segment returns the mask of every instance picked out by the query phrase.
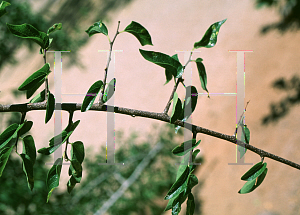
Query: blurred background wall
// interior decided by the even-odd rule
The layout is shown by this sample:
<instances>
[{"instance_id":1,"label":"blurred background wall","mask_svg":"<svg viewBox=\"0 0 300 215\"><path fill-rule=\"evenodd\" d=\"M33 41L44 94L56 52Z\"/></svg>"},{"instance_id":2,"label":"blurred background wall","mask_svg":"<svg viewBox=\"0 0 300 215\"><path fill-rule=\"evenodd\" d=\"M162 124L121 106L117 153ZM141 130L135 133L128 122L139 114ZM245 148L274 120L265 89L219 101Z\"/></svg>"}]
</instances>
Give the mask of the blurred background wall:
<instances>
[{"instance_id":1,"label":"blurred background wall","mask_svg":"<svg viewBox=\"0 0 300 215\"><path fill-rule=\"evenodd\" d=\"M144 60L138 50L139 48L161 52L171 55L178 53L180 61L184 64L184 55L181 51L190 51L196 41L200 40L209 26L213 23L228 18L219 33L217 45L211 49L203 49L193 54L193 59L199 57L203 58L208 78L208 90L212 93L234 93L236 88L236 54L228 50L254 50L245 54L245 103L250 100L246 113L245 121L251 132L250 144L267 151L299 163L300 152L299 115L299 50L300 46L297 15L299 11L298 1L259 1L249 0L239 1L195 0L177 1L166 0L136 1L132 0L108 1L45 1L31 0L32 13L41 16L45 21L34 21L39 30L46 31L51 24L58 22L63 24L63 32L57 32L58 41L52 50L70 50L70 53L63 53L62 67L63 95L63 102L81 102L90 85L103 77L106 60L106 53L97 50L109 50L109 45L104 35L96 35L90 38L84 31L95 22L101 19L106 23L111 37L116 33L117 21L121 21L120 30L124 29L131 21L139 22L150 32L154 46L141 47L138 41L132 35L124 33L118 36L114 46L114 50L123 50L116 53L115 68L116 87L115 98L116 106L156 112L162 112L173 88L172 81L164 86L165 80L164 69ZM269 170L264 182L259 188L250 194L242 195L237 193L244 183L239 179L251 166L233 166L227 164L235 161L236 148L233 144L204 135L197 135L202 141L200 146L201 154L206 160L197 176L204 182L200 193L193 193L203 200L202 214L262 214L267 211L271 214L299 214L300 197L300 171L266 158ZM33 51L25 47L18 49L18 43L22 40L17 37L7 52L14 53L15 60L10 64L4 59L0 75L0 104L19 103L27 102L25 96L13 91L32 73L44 64L37 45L29 44ZM197 107L192 117L192 122L197 125L230 135L234 133L236 124L235 97L223 96L213 96L209 99L200 95ZM98 153L98 146L106 143L106 114L93 112L84 113L75 112L74 121L80 119L81 123L72 136L75 140L81 140L87 146L96 146L94 153ZM44 147L54 133L54 118L45 126L44 121L45 111L27 113L27 118L35 122L32 131L38 148ZM153 123L160 125L165 124L154 120L115 114L115 130L122 129L127 136L131 130L142 134L150 131ZM196 66L192 65L192 84L202 93ZM260 162L260 157L248 151L245 161L250 164ZM54 72L54 59L52 53L48 53L48 60ZM67 180L67 167L62 168L63 185ZM30 19L26 21L10 20L11 24L31 23ZM50 73L50 88L54 89L54 73ZM67 113L62 113L64 128L67 124ZM185 91L180 85L178 94L183 98ZM8 13L14 13L11 7ZM45 23L40 28L38 23Z\"/></svg>"}]
</instances>

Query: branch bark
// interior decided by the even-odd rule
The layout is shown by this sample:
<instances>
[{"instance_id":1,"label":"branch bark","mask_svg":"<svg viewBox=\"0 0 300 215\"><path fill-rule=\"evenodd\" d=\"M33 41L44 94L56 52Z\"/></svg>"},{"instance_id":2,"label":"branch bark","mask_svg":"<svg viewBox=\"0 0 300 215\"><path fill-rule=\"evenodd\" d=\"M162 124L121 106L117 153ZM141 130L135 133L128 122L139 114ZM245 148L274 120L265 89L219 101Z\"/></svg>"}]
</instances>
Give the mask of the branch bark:
<instances>
[{"instance_id":1,"label":"branch bark","mask_svg":"<svg viewBox=\"0 0 300 215\"><path fill-rule=\"evenodd\" d=\"M300 170L300 165L298 164L283 158L260 149L236 139L235 135L228 135L211 130L198 126L178 120L171 124L178 125L185 128L190 130L194 133L201 133L221 139L225 140L234 144L239 145L259 155L264 158L265 157L272 159ZM145 111L126 108L114 106L114 107L106 105L94 104L88 111L97 111L112 112L126 115L143 117L153 119L170 123L170 117L164 113L158 113ZM35 110L46 110L46 102L41 102L39 103L30 103L18 104L0 105L0 112L27 112ZM68 111L74 111L81 110L82 103L61 103L61 110Z\"/></svg>"}]
</instances>

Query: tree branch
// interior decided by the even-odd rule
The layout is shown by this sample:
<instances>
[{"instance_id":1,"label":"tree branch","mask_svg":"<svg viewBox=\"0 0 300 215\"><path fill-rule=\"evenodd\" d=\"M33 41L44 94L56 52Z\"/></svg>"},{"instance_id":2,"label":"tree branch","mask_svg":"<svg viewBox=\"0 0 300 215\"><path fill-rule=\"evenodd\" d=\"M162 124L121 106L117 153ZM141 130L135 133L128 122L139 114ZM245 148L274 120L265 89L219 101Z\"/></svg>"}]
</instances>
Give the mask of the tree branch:
<instances>
[{"instance_id":1,"label":"tree branch","mask_svg":"<svg viewBox=\"0 0 300 215\"><path fill-rule=\"evenodd\" d=\"M227 135L185 122L178 120L174 121L176 122L170 124L178 125L185 128L190 130L194 133L201 133L221 139L228 141L241 146L263 157L267 157L295 168L300 170L300 165L291 161L285 159L260 149L236 139L235 135ZM158 113L145 111L126 108L121 107L95 104L88 110L93 111L91 110L97 111L112 112L116 113L133 116L137 116L154 119L170 123L170 117L163 113ZM30 103L18 104L0 105L0 112L26 112L36 110L46 110L46 102L41 102L39 103ZM82 103L61 103L61 110L68 111L74 111L81 110Z\"/></svg>"}]
</instances>

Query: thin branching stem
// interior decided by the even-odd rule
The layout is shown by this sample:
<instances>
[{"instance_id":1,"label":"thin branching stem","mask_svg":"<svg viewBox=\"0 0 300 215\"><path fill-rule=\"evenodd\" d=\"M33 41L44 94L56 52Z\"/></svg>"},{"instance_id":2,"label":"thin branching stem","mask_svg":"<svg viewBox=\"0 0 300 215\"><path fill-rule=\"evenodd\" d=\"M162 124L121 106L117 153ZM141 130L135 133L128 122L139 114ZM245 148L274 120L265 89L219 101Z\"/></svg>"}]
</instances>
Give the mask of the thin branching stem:
<instances>
[{"instance_id":1,"label":"thin branching stem","mask_svg":"<svg viewBox=\"0 0 300 215\"><path fill-rule=\"evenodd\" d=\"M105 69L105 73L103 82L103 86L100 98L99 97L99 102L101 106L103 103L103 98L106 84L107 80L108 69L111 61L111 56L113 48L113 45L117 36L119 33L120 20L119 22L118 20L118 24L117 28L116 33L113 39L110 43L110 47L109 54L106 67ZM108 36L109 42L110 40Z\"/></svg>"}]
</instances>

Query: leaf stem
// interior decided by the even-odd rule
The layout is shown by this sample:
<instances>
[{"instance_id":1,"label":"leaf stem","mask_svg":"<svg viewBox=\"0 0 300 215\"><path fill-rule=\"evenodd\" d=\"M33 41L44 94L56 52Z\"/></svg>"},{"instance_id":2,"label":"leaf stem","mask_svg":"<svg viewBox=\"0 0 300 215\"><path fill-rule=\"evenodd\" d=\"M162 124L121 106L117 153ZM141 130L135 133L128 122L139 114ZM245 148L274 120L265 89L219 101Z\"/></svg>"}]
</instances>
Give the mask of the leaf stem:
<instances>
[{"instance_id":1,"label":"leaf stem","mask_svg":"<svg viewBox=\"0 0 300 215\"><path fill-rule=\"evenodd\" d=\"M118 24L117 28L116 33L113 39L110 43L110 47L109 54L106 67L105 69L105 73L103 82L103 86L102 90L101 95L99 98L99 102L100 106L104 104L103 99L105 89L106 85L107 79L108 70L111 59L111 55L113 47L113 45L117 36L119 33L120 20L119 22L118 20Z\"/></svg>"}]
</instances>

